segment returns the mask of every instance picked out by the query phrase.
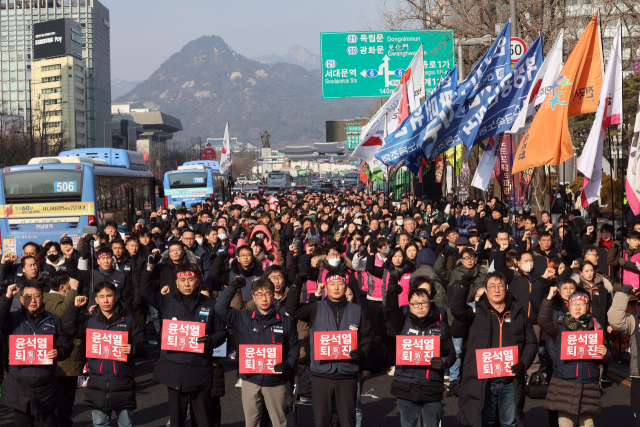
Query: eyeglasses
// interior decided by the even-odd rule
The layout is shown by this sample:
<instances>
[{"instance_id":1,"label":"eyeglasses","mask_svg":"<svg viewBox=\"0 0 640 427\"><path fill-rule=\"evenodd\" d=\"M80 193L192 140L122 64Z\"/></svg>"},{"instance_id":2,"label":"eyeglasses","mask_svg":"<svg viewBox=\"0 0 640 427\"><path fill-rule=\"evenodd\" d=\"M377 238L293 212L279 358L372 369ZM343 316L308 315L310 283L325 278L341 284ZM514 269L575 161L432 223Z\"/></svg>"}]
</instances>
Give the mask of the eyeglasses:
<instances>
[{"instance_id":1,"label":"eyeglasses","mask_svg":"<svg viewBox=\"0 0 640 427\"><path fill-rule=\"evenodd\" d=\"M416 308L428 306L431 303L429 302L417 302L415 303L410 303L411 307Z\"/></svg>"},{"instance_id":2,"label":"eyeglasses","mask_svg":"<svg viewBox=\"0 0 640 427\"><path fill-rule=\"evenodd\" d=\"M573 287L563 287L559 289L563 292L571 292L571 293L575 291L575 288Z\"/></svg>"},{"instance_id":3,"label":"eyeglasses","mask_svg":"<svg viewBox=\"0 0 640 427\"><path fill-rule=\"evenodd\" d=\"M284 280L284 276L282 275L278 275L268 278L272 281L280 281Z\"/></svg>"},{"instance_id":4,"label":"eyeglasses","mask_svg":"<svg viewBox=\"0 0 640 427\"><path fill-rule=\"evenodd\" d=\"M463 257L462 260L465 261L472 261L476 260L476 257L473 257L469 256L467 257Z\"/></svg>"},{"instance_id":5,"label":"eyeglasses","mask_svg":"<svg viewBox=\"0 0 640 427\"><path fill-rule=\"evenodd\" d=\"M238 258L251 258L252 256L252 254L244 253L246 254L238 255Z\"/></svg>"},{"instance_id":6,"label":"eyeglasses","mask_svg":"<svg viewBox=\"0 0 640 427\"><path fill-rule=\"evenodd\" d=\"M169 251L171 253L181 253L182 251L182 249L174 249Z\"/></svg>"},{"instance_id":7,"label":"eyeglasses","mask_svg":"<svg viewBox=\"0 0 640 427\"><path fill-rule=\"evenodd\" d=\"M487 289L492 290L500 290L505 289L505 285L503 284L499 284L501 285L495 285L487 286Z\"/></svg>"},{"instance_id":8,"label":"eyeglasses","mask_svg":"<svg viewBox=\"0 0 640 427\"><path fill-rule=\"evenodd\" d=\"M264 293L255 293L254 296L259 299L271 297L273 294L270 292L266 292Z\"/></svg>"},{"instance_id":9,"label":"eyeglasses","mask_svg":"<svg viewBox=\"0 0 640 427\"><path fill-rule=\"evenodd\" d=\"M575 303L571 303L570 306L572 306L576 308L583 308L587 307L587 304L582 302L577 302Z\"/></svg>"}]
</instances>

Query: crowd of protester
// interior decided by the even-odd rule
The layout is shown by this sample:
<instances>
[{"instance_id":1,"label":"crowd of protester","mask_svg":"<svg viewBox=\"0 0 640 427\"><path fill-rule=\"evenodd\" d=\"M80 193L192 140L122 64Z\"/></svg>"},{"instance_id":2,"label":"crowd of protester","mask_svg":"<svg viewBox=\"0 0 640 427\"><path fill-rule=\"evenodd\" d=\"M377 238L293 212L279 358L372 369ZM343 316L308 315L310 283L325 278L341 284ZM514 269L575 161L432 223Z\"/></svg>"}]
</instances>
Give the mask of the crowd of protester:
<instances>
[{"instance_id":1,"label":"crowd of protester","mask_svg":"<svg viewBox=\"0 0 640 427\"><path fill-rule=\"evenodd\" d=\"M13 410L16 426L71 426L76 389L85 387L83 404L91 409L94 426L108 426L113 412L121 427L134 425L136 404L135 367L153 346L161 346L163 325L172 320L202 323L205 331L195 339L203 353L160 349L152 380L166 386L172 427L183 427L189 413L194 426L220 426L225 382L223 359L232 358L242 364L246 345L280 345L280 357L269 372L239 373L234 387L240 387L246 426L297 426L294 399L311 401L316 427L362 425L361 397L363 382L373 374L391 375L390 392L396 399L401 427L441 425L443 396L457 396L459 408L455 421L465 426L524 426L525 398L544 399L550 426L590 426L601 410L602 385L609 382L608 365L627 335L631 364L631 407L635 415L640 407L640 375L638 365L640 322L637 309L640 265L640 221L616 229L608 222L566 207L539 214L511 213L498 198L460 202L452 195L434 202L409 196L393 202L380 193L346 192L245 196L225 202L212 199L188 206L136 213L134 224L105 223L96 233L82 236L76 243L65 234L59 240L25 244L20 255L3 253L0 263L0 320L4 376L0 403ZM53 347L45 352L50 365L10 364L9 338L13 335L52 335ZM426 365L409 365L397 359L397 337L428 336L439 338L439 350ZM566 360L560 355L563 332L602 331L603 341L593 349L599 357ZM127 339L117 349L125 360L86 357L87 338L97 330L127 332ZM518 351L508 375L485 379L478 368L477 351L513 347ZM354 330L356 337L345 358L327 359L318 357L316 334ZM296 390L299 377L311 374L309 390ZM214 350L227 343L227 355L214 355Z\"/></svg>"}]
</instances>

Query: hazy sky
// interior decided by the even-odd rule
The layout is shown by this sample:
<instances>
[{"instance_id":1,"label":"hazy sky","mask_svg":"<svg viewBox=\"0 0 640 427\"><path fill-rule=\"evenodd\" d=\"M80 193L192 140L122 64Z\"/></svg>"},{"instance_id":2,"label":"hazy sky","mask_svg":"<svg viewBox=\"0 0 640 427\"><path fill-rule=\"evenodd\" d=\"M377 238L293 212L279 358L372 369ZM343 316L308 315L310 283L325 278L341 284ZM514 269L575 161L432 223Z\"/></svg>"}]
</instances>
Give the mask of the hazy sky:
<instances>
[{"instance_id":1,"label":"hazy sky","mask_svg":"<svg viewBox=\"0 0 640 427\"><path fill-rule=\"evenodd\" d=\"M99 0L110 10L111 30L111 77L131 81L144 80L174 53L178 51L188 42L204 35L218 35L238 53L250 57L263 53L285 54L292 45L296 44L306 48L315 54L319 54L319 33L327 31L351 31L364 29L365 20L374 26L377 14L375 8L376 0L234 0Z\"/></svg>"}]
</instances>

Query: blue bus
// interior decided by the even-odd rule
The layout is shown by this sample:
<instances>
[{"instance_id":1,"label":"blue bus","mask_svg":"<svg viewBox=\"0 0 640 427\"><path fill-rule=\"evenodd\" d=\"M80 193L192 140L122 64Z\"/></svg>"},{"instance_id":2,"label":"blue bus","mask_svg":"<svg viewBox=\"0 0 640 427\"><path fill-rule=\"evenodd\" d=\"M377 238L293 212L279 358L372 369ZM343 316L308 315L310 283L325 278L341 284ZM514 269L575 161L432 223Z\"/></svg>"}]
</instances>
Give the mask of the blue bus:
<instances>
[{"instance_id":1,"label":"blue bus","mask_svg":"<svg viewBox=\"0 0 640 427\"><path fill-rule=\"evenodd\" d=\"M176 170L172 171L166 172L164 176L164 206L170 209L181 205L183 201L187 207L194 203L203 202L205 198L214 197L218 200L226 201L227 196L230 189L229 184L229 173L220 173L218 161L201 160L197 161L186 162Z\"/></svg>"},{"instance_id":2,"label":"blue bus","mask_svg":"<svg viewBox=\"0 0 640 427\"><path fill-rule=\"evenodd\" d=\"M346 172L344 175L344 182L345 186L350 187L357 187L359 183L359 173L357 172Z\"/></svg>"},{"instance_id":3,"label":"blue bus","mask_svg":"<svg viewBox=\"0 0 640 427\"><path fill-rule=\"evenodd\" d=\"M156 186L158 182L146 168L140 153L118 149L103 148L65 151L58 157L43 157L31 159L28 165L5 167L0 176L0 236L3 252L21 254L23 245L30 241L42 244L46 240L59 241L61 235L65 233L77 243L84 226L93 225L103 228L106 221L113 220L130 228L136 211L149 212L156 209Z\"/></svg>"}]
</instances>

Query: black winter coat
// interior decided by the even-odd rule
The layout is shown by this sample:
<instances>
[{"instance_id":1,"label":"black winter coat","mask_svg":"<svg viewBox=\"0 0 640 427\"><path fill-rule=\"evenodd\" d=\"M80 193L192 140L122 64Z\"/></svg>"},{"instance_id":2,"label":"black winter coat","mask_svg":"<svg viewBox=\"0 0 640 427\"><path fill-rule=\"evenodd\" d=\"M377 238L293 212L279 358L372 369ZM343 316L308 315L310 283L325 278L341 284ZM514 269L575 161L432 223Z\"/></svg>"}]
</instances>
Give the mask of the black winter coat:
<instances>
[{"instance_id":1,"label":"black winter coat","mask_svg":"<svg viewBox=\"0 0 640 427\"><path fill-rule=\"evenodd\" d=\"M114 314L108 320L98 307L93 311L92 318L85 318L79 321L79 316L84 307L80 307L70 304L62 317L62 328L66 334L76 337L82 337L86 335L87 328L92 328L91 323L98 325L104 330L126 331L120 325L128 324L128 344L132 344L132 353L127 358L127 362L88 358L89 376L83 404L107 412L116 409L125 409L136 410L136 385L134 377L135 358L145 358L147 353L147 346L144 342L144 331L132 315L128 314L122 302L118 300Z\"/></svg>"},{"instance_id":2,"label":"black winter coat","mask_svg":"<svg viewBox=\"0 0 640 427\"><path fill-rule=\"evenodd\" d=\"M491 307L485 293L476 304L476 313L467 303L469 287L463 287L456 283L452 300L450 306L454 318L469 325L469 336L466 346L466 356L463 360L462 378L460 384L459 411L455 421L465 426L478 427L482 426L481 414L485 398L485 390L488 380L478 378L476 359L476 350L490 348L492 340L492 318ZM521 304L507 292L507 308L511 313L511 343L518 347L519 359L527 370L533 362L538 350L538 342L532 326ZM523 376L515 376L512 381L514 386L516 410L516 421L518 427L524 427L525 380Z\"/></svg>"}]
</instances>

